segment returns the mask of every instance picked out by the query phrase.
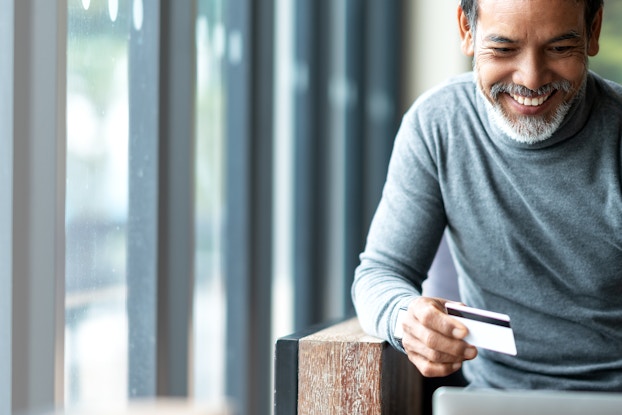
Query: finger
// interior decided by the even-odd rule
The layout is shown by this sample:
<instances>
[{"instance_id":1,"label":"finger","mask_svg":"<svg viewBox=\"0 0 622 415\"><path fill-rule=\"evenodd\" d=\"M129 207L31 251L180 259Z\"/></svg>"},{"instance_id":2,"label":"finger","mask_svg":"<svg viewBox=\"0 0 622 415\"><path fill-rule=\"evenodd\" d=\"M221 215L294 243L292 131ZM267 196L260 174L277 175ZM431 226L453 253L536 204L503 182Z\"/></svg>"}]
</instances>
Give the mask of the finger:
<instances>
[{"instance_id":1,"label":"finger","mask_svg":"<svg viewBox=\"0 0 622 415\"><path fill-rule=\"evenodd\" d=\"M417 321L426 327L430 328L442 334L447 337L452 337L458 339L463 339L468 333L468 329L461 323L455 319L451 318L446 312L445 307L446 300L422 297L412 302L409 310L414 316Z\"/></svg>"},{"instance_id":2,"label":"finger","mask_svg":"<svg viewBox=\"0 0 622 415\"><path fill-rule=\"evenodd\" d=\"M467 346L464 352L456 354L447 353L440 350L436 347L430 347L419 339L412 336L406 336L406 338L402 340L402 344L406 353L413 353L418 355L431 362L440 363L459 363L471 357L471 355L467 355L466 350L469 350Z\"/></svg>"},{"instance_id":3,"label":"finger","mask_svg":"<svg viewBox=\"0 0 622 415\"><path fill-rule=\"evenodd\" d=\"M473 359L477 354L476 349L464 341L450 336L447 336L421 324L415 324L406 328L403 344L410 346L413 351L425 357L430 361L443 362L447 363Z\"/></svg>"},{"instance_id":4,"label":"finger","mask_svg":"<svg viewBox=\"0 0 622 415\"><path fill-rule=\"evenodd\" d=\"M413 363L424 377L442 377L447 376L459 370L462 366L461 362L447 363L442 363L429 361L425 357L415 353L412 353L408 355L409 360Z\"/></svg>"}]
</instances>

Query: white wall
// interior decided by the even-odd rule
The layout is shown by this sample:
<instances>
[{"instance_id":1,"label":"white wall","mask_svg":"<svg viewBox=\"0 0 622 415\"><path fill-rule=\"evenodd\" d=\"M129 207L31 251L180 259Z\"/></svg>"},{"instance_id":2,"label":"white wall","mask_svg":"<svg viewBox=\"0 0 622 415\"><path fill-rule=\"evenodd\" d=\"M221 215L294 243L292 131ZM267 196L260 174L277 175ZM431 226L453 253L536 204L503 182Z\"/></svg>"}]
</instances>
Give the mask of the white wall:
<instances>
[{"instance_id":1,"label":"white wall","mask_svg":"<svg viewBox=\"0 0 622 415\"><path fill-rule=\"evenodd\" d=\"M469 70L471 60L461 53L457 19L458 0L415 0L407 2L407 14L411 23L406 25L406 29L404 50L408 57L406 70L409 75L405 77L407 92L404 97L403 108L408 107L413 100L424 91L452 76Z\"/></svg>"}]
</instances>

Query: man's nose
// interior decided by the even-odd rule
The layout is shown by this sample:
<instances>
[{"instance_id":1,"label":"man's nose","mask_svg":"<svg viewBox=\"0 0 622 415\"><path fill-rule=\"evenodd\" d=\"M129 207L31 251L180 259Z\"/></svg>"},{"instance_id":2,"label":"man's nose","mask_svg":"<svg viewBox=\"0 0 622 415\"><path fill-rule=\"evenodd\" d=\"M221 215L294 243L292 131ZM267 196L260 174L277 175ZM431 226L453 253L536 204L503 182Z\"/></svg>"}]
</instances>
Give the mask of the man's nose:
<instances>
[{"instance_id":1,"label":"man's nose","mask_svg":"<svg viewBox=\"0 0 622 415\"><path fill-rule=\"evenodd\" d=\"M521 57L517 63L517 67L514 76L513 82L516 84L521 85L533 91L537 90L542 86L550 82L549 73L545 56L543 54L536 51L526 51Z\"/></svg>"}]
</instances>

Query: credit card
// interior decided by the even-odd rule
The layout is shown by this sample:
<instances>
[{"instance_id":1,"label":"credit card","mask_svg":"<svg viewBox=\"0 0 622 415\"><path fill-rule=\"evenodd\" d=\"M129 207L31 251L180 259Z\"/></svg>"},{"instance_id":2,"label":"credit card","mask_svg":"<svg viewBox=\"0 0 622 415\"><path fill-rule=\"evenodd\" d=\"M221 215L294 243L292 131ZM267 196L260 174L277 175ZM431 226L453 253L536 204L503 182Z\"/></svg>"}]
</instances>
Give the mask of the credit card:
<instances>
[{"instance_id":1,"label":"credit card","mask_svg":"<svg viewBox=\"0 0 622 415\"><path fill-rule=\"evenodd\" d=\"M508 315L465 306L457 303L446 303L445 306L448 314L459 321L467 327L469 333L464 340L474 346L511 355L516 355L517 351L514 337L510 322L510 318Z\"/></svg>"}]
</instances>

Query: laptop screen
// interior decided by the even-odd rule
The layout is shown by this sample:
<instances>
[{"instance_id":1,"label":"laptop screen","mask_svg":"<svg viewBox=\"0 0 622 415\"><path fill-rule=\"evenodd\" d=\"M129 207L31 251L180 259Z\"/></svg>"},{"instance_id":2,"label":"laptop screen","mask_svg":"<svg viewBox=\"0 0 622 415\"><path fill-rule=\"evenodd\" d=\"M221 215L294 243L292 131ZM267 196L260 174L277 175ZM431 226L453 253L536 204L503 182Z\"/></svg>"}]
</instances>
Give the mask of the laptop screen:
<instances>
[{"instance_id":1,"label":"laptop screen","mask_svg":"<svg viewBox=\"0 0 622 415\"><path fill-rule=\"evenodd\" d=\"M433 415L579 415L622 415L622 393L559 391L527 391L480 389L472 389L449 387L441 387L433 394Z\"/></svg>"}]
</instances>

